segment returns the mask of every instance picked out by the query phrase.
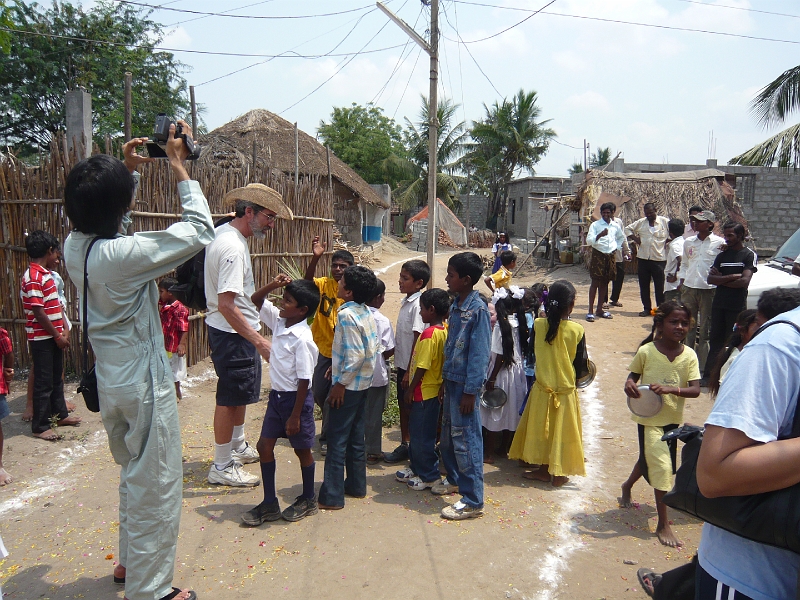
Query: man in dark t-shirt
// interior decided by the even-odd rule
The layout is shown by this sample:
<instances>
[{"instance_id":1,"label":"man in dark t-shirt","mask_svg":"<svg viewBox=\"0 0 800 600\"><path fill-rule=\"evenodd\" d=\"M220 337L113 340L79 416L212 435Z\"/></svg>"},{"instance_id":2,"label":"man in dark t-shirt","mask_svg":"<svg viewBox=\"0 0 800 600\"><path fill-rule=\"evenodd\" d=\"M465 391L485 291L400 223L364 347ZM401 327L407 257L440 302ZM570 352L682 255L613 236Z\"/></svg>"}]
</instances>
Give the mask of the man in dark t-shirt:
<instances>
[{"instance_id":1,"label":"man in dark t-shirt","mask_svg":"<svg viewBox=\"0 0 800 600\"><path fill-rule=\"evenodd\" d=\"M705 366L703 379L707 379L715 364L717 355L724 346L734 327L737 315L746 308L747 292L751 277L756 270L754 253L743 245L746 234L743 224L728 221L723 228L726 248L718 254L710 270L707 280L708 284L717 286L712 305L709 355Z\"/></svg>"}]
</instances>

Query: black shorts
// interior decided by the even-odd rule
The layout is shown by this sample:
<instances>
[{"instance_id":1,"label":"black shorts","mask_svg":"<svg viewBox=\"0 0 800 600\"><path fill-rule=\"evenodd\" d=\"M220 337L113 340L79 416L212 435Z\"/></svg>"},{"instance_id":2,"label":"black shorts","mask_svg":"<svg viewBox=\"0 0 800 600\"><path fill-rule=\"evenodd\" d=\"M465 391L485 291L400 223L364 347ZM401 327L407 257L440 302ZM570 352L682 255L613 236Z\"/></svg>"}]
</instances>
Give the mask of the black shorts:
<instances>
[{"instance_id":1,"label":"black shorts","mask_svg":"<svg viewBox=\"0 0 800 600\"><path fill-rule=\"evenodd\" d=\"M212 361L218 378L216 396L216 405L221 406L243 406L259 402L261 383L261 358L254 345L238 334L222 331L209 326L208 333Z\"/></svg>"}]
</instances>

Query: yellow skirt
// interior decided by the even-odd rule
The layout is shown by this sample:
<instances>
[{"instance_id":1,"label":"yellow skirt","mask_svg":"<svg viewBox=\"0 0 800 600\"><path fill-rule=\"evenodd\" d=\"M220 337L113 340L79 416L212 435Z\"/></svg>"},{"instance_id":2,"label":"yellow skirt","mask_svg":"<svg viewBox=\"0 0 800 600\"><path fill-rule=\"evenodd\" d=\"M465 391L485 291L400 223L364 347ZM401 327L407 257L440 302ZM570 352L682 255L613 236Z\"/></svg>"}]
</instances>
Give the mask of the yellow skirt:
<instances>
[{"instance_id":1,"label":"yellow skirt","mask_svg":"<svg viewBox=\"0 0 800 600\"><path fill-rule=\"evenodd\" d=\"M522 460L530 464L547 464L549 473L554 476L585 475L585 467L582 440L582 429L579 403L576 388L557 392L540 384L538 379L532 389L509 452L509 458Z\"/></svg>"}]
</instances>

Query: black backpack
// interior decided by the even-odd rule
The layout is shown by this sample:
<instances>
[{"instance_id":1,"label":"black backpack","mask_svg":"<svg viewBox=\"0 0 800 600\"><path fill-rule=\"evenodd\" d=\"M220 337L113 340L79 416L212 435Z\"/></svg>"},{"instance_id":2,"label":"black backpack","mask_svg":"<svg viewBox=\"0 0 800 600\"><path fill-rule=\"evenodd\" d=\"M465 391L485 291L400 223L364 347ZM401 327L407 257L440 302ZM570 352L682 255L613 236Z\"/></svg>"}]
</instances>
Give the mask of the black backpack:
<instances>
[{"instance_id":1,"label":"black backpack","mask_svg":"<svg viewBox=\"0 0 800 600\"><path fill-rule=\"evenodd\" d=\"M207 310L204 280L205 248L204 248L176 268L176 278L178 283L168 289L175 297L179 301L187 307L199 311ZM226 216L215 223L215 228L232 221L234 217Z\"/></svg>"}]
</instances>

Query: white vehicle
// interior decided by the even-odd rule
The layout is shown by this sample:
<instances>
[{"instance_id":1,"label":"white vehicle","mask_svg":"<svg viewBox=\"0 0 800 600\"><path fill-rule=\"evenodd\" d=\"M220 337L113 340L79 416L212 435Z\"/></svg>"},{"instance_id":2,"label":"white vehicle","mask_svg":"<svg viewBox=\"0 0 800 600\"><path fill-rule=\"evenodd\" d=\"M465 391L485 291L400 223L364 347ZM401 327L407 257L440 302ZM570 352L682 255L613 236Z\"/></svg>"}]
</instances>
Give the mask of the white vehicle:
<instances>
[{"instance_id":1,"label":"white vehicle","mask_svg":"<svg viewBox=\"0 0 800 600\"><path fill-rule=\"evenodd\" d=\"M776 288L800 288L800 277L792 274L792 265L800 253L800 228L777 250L775 255L770 258L765 262L758 264L758 270L753 274L748 288L747 309L754 309L761 294L765 291Z\"/></svg>"}]
</instances>

